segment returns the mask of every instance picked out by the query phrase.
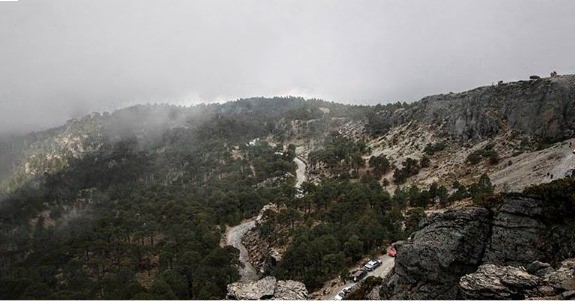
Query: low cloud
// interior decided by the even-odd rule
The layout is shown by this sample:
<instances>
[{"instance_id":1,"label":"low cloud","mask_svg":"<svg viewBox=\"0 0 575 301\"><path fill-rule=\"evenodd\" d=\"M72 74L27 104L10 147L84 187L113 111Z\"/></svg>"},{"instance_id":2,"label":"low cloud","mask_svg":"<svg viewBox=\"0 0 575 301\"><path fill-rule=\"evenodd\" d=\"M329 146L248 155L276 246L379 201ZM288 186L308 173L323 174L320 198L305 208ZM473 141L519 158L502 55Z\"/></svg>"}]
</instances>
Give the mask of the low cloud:
<instances>
[{"instance_id":1,"label":"low cloud","mask_svg":"<svg viewBox=\"0 0 575 301\"><path fill-rule=\"evenodd\" d=\"M298 95L348 103L370 104L401 101L415 101L426 95L459 91L502 80L523 79L534 73L543 76L554 70L560 73L575 73L575 40L568 35L575 31L575 2L530 0L496 1L168 1L62 0L58 1L22 0L0 4L0 132L39 129L60 124L70 118L96 111L107 111L135 103L169 102L179 104L220 101L253 96Z\"/></svg>"}]
</instances>

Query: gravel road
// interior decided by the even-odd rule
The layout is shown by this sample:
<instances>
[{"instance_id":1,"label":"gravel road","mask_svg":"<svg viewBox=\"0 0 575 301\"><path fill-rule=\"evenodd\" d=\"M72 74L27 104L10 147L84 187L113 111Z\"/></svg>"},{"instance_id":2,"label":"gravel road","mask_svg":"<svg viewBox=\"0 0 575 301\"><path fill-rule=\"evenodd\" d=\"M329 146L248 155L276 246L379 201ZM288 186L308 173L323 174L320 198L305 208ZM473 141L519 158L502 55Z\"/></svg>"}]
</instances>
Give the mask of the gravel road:
<instances>
[{"instance_id":1,"label":"gravel road","mask_svg":"<svg viewBox=\"0 0 575 301\"><path fill-rule=\"evenodd\" d=\"M384 278L387 273L391 271L394 266L394 260L395 258L385 254L377 258L382 261L382 265L370 272L368 272L367 276L360 281L360 282L369 276L372 276ZM340 282L338 285L328 288L328 293L320 298L324 300L333 300L339 291L345 287L352 285L358 285L359 283L348 282L344 284ZM357 266L351 270L357 270L362 266Z\"/></svg>"},{"instance_id":2,"label":"gravel road","mask_svg":"<svg viewBox=\"0 0 575 301\"><path fill-rule=\"evenodd\" d=\"M257 272L248 259L249 259L248 252L242 242L243 236L250 230L255 227L255 218L243 222L236 226L227 228L225 236L226 238L225 244L237 248L240 252L239 260L245 267L238 269L241 276L240 282L245 282L254 281L259 279ZM306 165L302 159L296 157L293 161L297 164L295 188L299 188L306 179L305 173Z\"/></svg>"},{"instance_id":3,"label":"gravel road","mask_svg":"<svg viewBox=\"0 0 575 301\"><path fill-rule=\"evenodd\" d=\"M246 282L258 280L258 276L256 270L251 264L248 259L248 253L246 248L242 243L242 237L251 229L255 227L255 221L254 219L243 222L236 226L228 228L226 235L226 245L232 246L238 249L240 252L239 260L245 267L238 269L241 276L240 282Z\"/></svg>"},{"instance_id":4,"label":"gravel road","mask_svg":"<svg viewBox=\"0 0 575 301\"><path fill-rule=\"evenodd\" d=\"M296 181L295 186L296 188L300 188L301 184L305 181L306 181L305 170L306 172L306 165L304 161L298 157L296 157L295 159L294 157L294 161L297 165L296 176Z\"/></svg>"}]
</instances>

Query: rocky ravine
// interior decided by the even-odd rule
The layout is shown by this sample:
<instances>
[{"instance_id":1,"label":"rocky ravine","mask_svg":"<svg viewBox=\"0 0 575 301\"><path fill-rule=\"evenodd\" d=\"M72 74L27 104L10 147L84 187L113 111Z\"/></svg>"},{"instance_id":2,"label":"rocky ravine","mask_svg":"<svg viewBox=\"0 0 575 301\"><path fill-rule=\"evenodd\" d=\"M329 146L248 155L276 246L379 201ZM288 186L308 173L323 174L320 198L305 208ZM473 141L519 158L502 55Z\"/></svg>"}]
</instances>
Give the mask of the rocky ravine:
<instances>
[{"instance_id":1,"label":"rocky ravine","mask_svg":"<svg viewBox=\"0 0 575 301\"><path fill-rule=\"evenodd\" d=\"M493 212L483 208L465 208L456 210L452 209L440 214L433 214L420 224L421 230L415 233L411 241L397 244L398 254L396 258L395 273L390 273L384 280L381 296L386 299L442 299L481 298L479 299L558 296L569 291L572 284L555 285L553 291L543 287L555 282L544 280L547 274L552 278L561 275L565 276L558 282L568 281L574 277L564 272L552 276L553 268L537 275L526 275L522 270L537 261L557 264L563 260L575 257L575 216L568 212L556 212L540 200L515 194L504 197L502 206Z\"/></svg>"}]
</instances>

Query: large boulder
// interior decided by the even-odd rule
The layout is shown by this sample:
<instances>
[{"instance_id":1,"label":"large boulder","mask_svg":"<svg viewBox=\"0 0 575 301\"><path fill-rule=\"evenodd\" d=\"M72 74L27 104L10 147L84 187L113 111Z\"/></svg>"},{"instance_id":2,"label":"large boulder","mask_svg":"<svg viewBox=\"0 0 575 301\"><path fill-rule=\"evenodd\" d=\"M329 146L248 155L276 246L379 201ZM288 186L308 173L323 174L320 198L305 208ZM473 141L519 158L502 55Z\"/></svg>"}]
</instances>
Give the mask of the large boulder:
<instances>
[{"instance_id":1,"label":"large boulder","mask_svg":"<svg viewBox=\"0 0 575 301\"><path fill-rule=\"evenodd\" d=\"M499 266L491 264L487 264L479 267L479 269L474 273L466 275L461 278L459 283L462 292L462 296L467 299L525 299L527 291L531 291L541 283L540 278L534 275L529 274L525 269L509 266Z\"/></svg>"},{"instance_id":2,"label":"large boulder","mask_svg":"<svg viewBox=\"0 0 575 301\"><path fill-rule=\"evenodd\" d=\"M308 292L304 284L300 282L290 280L282 281L284 280L277 281L276 277L268 276L257 281L249 282L238 282L228 285L227 290L228 290L226 298L234 300L255 300L270 299L293 300L305 300L308 296Z\"/></svg>"},{"instance_id":3,"label":"large boulder","mask_svg":"<svg viewBox=\"0 0 575 301\"><path fill-rule=\"evenodd\" d=\"M279 280L276 289L274 293L274 299L285 300L306 300L308 297L308 293L307 289L303 283L291 280L285 280L287 281Z\"/></svg>"},{"instance_id":4,"label":"large boulder","mask_svg":"<svg viewBox=\"0 0 575 301\"><path fill-rule=\"evenodd\" d=\"M275 290L277 283L276 278L269 276L253 282L236 282L229 285L227 289L228 293L227 295L228 299L243 300L250 300L271 299L274 295Z\"/></svg>"},{"instance_id":5,"label":"large boulder","mask_svg":"<svg viewBox=\"0 0 575 301\"><path fill-rule=\"evenodd\" d=\"M475 271L481 262L490 233L490 212L483 208L465 208L457 210L449 210L442 214L433 215L423 221L421 225L422 229L415 233L412 240L397 247L398 252L395 262L395 274L383 284L382 293L383 297L394 299L449 299L458 297L458 282L461 276Z\"/></svg>"},{"instance_id":6,"label":"large boulder","mask_svg":"<svg viewBox=\"0 0 575 301\"><path fill-rule=\"evenodd\" d=\"M480 266L476 272L462 277L459 283L461 289L462 297L468 299L565 299L575 297L575 259L570 259L562 262L556 271L550 265L539 262L535 262L527 266L527 270L522 267L504 266L500 266L492 264L487 264Z\"/></svg>"}]
</instances>

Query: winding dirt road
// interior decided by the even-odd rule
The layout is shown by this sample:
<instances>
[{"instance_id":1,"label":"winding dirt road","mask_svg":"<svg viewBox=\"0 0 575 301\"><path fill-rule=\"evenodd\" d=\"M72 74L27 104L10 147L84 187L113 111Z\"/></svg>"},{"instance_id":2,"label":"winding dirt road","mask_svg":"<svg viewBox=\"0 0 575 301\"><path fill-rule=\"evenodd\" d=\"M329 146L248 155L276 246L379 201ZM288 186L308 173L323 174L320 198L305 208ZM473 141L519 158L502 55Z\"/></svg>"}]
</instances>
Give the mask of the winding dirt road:
<instances>
[{"instance_id":1,"label":"winding dirt road","mask_svg":"<svg viewBox=\"0 0 575 301\"><path fill-rule=\"evenodd\" d=\"M247 282L254 281L259 279L257 272L250 262L248 252L242 242L242 238L247 232L255 227L255 217L245 221L236 226L227 228L225 236L225 245L236 247L240 252L239 260L244 265L238 269L241 277L240 282ZM306 179L305 173L306 165L304 161L300 158L296 157L293 161L297 164L296 175L296 182L294 186L298 189Z\"/></svg>"},{"instance_id":2,"label":"winding dirt road","mask_svg":"<svg viewBox=\"0 0 575 301\"><path fill-rule=\"evenodd\" d=\"M306 169L306 163L300 158L295 156L294 161L297 165L296 174L296 179L295 188L300 188L302 183L307 180L306 179L305 173Z\"/></svg>"},{"instance_id":3,"label":"winding dirt road","mask_svg":"<svg viewBox=\"0 0 575 301\"><path fill-rule=\"evenodd\" d=\"M247 250L242 242L242 237L251 229L255 227L255 220L251 219L243 222L237 226L231 227L227 229L226 238L226 245L232 246L238 249L240 252L239 260L244 266L239 269L239 272L241 277L240 282L246 282L258 280L258 276L256 270L249 261L249 258Z\"/></svg>"}]
</instances>

